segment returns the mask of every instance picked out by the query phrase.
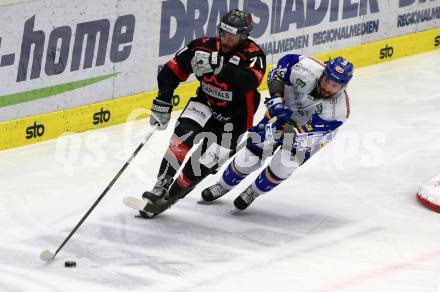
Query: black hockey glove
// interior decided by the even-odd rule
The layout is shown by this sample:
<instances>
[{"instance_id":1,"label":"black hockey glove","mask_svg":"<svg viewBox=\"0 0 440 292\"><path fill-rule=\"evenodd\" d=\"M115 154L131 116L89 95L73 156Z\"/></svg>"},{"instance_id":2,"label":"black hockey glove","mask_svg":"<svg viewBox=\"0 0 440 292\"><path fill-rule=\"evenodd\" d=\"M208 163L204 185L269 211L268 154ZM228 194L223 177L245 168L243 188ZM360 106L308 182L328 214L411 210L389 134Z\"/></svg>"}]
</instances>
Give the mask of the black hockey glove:
<instances>
[{"instance_id":1,"label":"black hockey glove","mask_svg":"<svg viewBox=\"0 0 440 292\"><path fill-rule=\"evenodd\" d=\"M201 77L208 73L213 73L216 75L220 73L223 67L223 57L218 55L218 52L214 52L210 53L202 51L196 51L195 54L191 60L191 65L194 73L197 77Z\"/></svg>"},{"instance_id":2,"label":"black hockey glove","mask_svg":"<svg viewBox=\"0 0 440 292\"><path fill-rule=\"evenodd\" d=\"M156 98L152 103L151 113L150 118L150 122L149 120L150 125L159 125L158 129L162 130L166 129L171 116L172 107L173 107L171 103Z\"/></svg>"}]
</instances>

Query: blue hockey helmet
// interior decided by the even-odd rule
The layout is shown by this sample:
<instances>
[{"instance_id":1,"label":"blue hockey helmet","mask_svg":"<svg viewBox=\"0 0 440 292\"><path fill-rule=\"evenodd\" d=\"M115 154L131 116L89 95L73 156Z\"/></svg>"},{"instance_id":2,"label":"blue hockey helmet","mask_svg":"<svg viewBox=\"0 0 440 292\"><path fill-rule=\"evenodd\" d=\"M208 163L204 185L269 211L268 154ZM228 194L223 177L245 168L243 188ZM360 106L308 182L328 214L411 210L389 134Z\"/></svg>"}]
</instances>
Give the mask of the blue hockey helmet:
<instances>
[{"instance_id":1,"label":"blue hockey helmet","mask_svg":"<svg viewBox=\"0 0 440 292\"><path fill-rule=\"evenodd\" d=\"M329 78L331 80L344 86L346 86L352 78L354 69L353 64L349 62L342 57L339 56L334 59L331 60L326 64L325 69L325 73Z\"/></svg>"}]
</instances>

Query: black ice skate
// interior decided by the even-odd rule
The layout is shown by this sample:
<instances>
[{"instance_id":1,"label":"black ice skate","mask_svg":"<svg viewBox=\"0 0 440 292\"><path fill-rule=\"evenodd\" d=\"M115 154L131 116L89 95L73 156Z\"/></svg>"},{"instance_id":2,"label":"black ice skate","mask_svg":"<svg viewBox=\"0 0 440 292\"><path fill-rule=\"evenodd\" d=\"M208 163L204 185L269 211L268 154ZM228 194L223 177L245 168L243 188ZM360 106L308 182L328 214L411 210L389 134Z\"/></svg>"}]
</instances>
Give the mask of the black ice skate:
<instances>
[{"instance_id":1,"label":"black ice skate","mask_svg":"<svg viewBox=\"0 0 440 292\"><path fill-rule=\"evenodd\" d=\"M166 176L163 178L158 180L154 186L152 191L147 191L142 194L142 198L151 202L146 206L153 204L159 204L160 205L167 204L165 197L167 196L169 188L173 181L173 177ZM144 209L145 210L139 210L140 215L145 218L151 218L164 211L165 209L160 212L150 212Z\"/></svg>"},{"instance_id":2,"label":"black ice skate","mask_svg":"<svg viewBox=\"0 0 440 292\"><path fill-rule=\"evenodd\" d=\"M167 209L171 207L172 203L165 198L160 198L153 203L146 204L144 208L141 210L139 210L139 213L142 217L147 218L151 218L163 212Z\"/></svg>"},{"instance_id":3,"label":"black ice skate","mask_svg":"<svg viewBox=\"0 0 440 292\"><path fill-rule=\"evenodd\" d=\"M168 176L166 176L163 178L158 180L154 186L152 191L147 191L142 194L142 199L147 199L154 203L158 200L165 197L167 193L169 188L173 182L173 178Z\"/></svg>"},{"instance_id":4,"label":"black ice skate","mask_svg":"<svg viewBox=\"0 0 440 292\"><path fill-rule=\"evenodd\" d=\"M227 193L228 191L219 183L217 183L203 190L201 195L203 199L203 200L208 202L213 201L221 197Z\"/></svg>"},{"instance_id":5,"label":"black ice skate","mask_svg":"<svg viewBox=\"0 0 440 292\"><path fill-rule=\"evenodd\" d=\"M259 194L253 190L252 185L251 185L245 189L234 201L234 204L237 209L241 210L245 210L255 199L255 198L259 196Z\"/></svg>"}]
</instances>

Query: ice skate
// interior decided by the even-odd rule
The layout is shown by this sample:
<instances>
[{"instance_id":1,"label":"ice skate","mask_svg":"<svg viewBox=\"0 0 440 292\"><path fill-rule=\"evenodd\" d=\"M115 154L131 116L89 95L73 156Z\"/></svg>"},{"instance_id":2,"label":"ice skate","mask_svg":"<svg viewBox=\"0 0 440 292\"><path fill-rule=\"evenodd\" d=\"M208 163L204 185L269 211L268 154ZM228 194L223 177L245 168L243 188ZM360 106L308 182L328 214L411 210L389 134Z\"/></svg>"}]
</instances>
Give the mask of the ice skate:
<instances>
[{"instance_id":1,"label":"ice skate","mask_svg":"<svg viewBox=\"0 0 440 292\"><path fill-rule=\"evenodd\" d=\"M173 182L173 178L168 176L166 176L161 179L158 179L158 180L154 186L152 191L147 191L142 194L142 198L144 199L148 199L151 203L155 203L158 200L165 197L167 193L169 188Z\"/></svg>"},{"instance_id":2,"label":"ice skate","mask_svg":"<svg viewBox=\"0 0 440 292\"><path fill-rule=\"evenodd\" d=\"M158 180L154 186L152 191L147 191L142 194L142 199L147 201L147 202L146 206L150 206L156 204L162 204L166 201L165 198L167 196L169 187L170 187L173 181L173 177L166 176L161 179ZM147 218L151 218L157 215L159 213L157 212L149 212L145 210L139 210L139 213L142 217Z\"/></svg>"},{"instance_id":3,"label":"ice skate","mask_svg":"<svg viewBox=\"0 0 440 292\"><path fill-rule=\"evenodd\" d=\"M206 202L210 202L215 200L221 197L227 193L228 191L219 183L217 183L203 190L201 195L204 201Z\"/></svg>"},{"instance_id":4,"label":"ice skate","mask_svg":"<svg viewBox=\"0 0 440 292\"><path fill-rule=\"evenodd\" d=\"M258 193L253 190L252 185L248 187L234 200L234 204L237 209L241 210L245 210L259 195Z\"/></svg>"}]
</instances>

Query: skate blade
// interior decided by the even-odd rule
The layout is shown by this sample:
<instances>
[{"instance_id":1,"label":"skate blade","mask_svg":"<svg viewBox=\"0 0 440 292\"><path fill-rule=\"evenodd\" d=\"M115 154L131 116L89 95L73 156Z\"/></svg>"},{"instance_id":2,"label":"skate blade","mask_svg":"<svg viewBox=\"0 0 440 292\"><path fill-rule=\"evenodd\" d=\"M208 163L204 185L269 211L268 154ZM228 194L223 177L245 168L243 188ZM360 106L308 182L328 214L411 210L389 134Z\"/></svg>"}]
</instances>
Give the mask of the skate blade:
<instances>
[{"instance_id":1,"label":"skate blade","mask_svg":"<svg viewBox=\"0 0 440 292\"><path fill-rule=\"evenodd\" d=\"M54 255L51 251L47 250L45 250L40 254L40 258L42 261L49 262L53 259Z\"/></svg>"},{"instance_id":2,"label":"skate blade","mask_svg":"<svg viewBox=\"0 0 440 292\"><path fill-rule=\"evenodd\" d=\"M241 210L237 208L235 206L230 210L230 214L233 215L241 215L245 213L244 210Z\"/></svg>"},{"instance_id":3,"label":"skate blade","mask_svg":"<svg viewBox=\"0 0 440 292\"><path fill-rule=\"evenodd\" d=\"M203 199L198 200L196 203L202 205L211 205L215 203L215 201L206 201Z\"/></svg>"}]
</instances>

